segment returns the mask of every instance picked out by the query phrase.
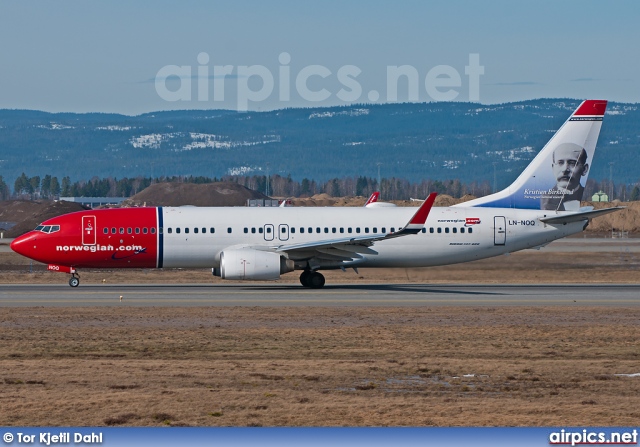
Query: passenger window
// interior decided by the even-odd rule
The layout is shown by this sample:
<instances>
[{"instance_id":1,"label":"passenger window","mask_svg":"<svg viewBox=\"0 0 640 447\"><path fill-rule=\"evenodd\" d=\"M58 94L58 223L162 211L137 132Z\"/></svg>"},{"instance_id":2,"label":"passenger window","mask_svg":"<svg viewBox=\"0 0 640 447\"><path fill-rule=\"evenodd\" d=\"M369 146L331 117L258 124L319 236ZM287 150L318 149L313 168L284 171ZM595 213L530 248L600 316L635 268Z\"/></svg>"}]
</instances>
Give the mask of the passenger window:
<instances>
[{"instance_id":1,"label":"passenger window","mask_svg":"<svg viewBox=\"0 0 640 447\"><path fill-rule=\"evenodd\" d=\"M196 226L194 229L194 233L196 234L200 231L199 230Z\"/></svg>"},{"instance_id":2,"label":"passenger window","mask_svg":"<svg viewBox=\"0 0 640 447\"><path fill-rule=\"evenodd\" d=\"M446 227L445 229L445 233L449 233L449 227Z\"/></svg>"},{"instance_id":3,"label":"passenger window","mask_svg":"<svg viewBox=\"0 0 640 447\"><path fill-rule=\"evenodd\" d=\"M172 229L170 226L168 229L168 234L172 234Z\"/></svg>"},{"instance_id":4,"label":"passenger window","mask_svg":"<svg viewBox=\"0 0 640 447\"><path fill-rule=\"evenodd\" d=\"M180 234L181 230L180 227L177 227L176 229L176 233L179 234ZM147 228L143 229L146 230L146 229Z\"/></svg>"},{"instance_id":5,"label":"passenger window","mask_svg":"<svg viewBox=\"0 0 640 447\"><path fill-rule=\"evenodd\" d=\"M350 226L347 230L347 231L350 235L352 233L352 229Z\"/></svg>"},{"instance_id":6,"label":"passenger window","mask_svg":"<svg viewBox=\"0 0 640 447\"><path fill-rule=\"evenodd\" d=\"M369 233L369 228L367 227L365 227L365 233Z\"/></svg>"},{"instance_id":7,"label":"passenger window","mask_svg":"<svg viewBox=\"0 0 640 447\"><path fill-rule=\"evenodd\" d=\"M116 234L116 228L115 227L111 229L111 233L114 234Z\"/></svg>"},{"instance_id":8,"label":"passenger window","mask_svg":"<svg viewBox=\"0 0 640 447\"><path fill-rule=\"evenodd\" d=\"M230 235L232 232L232 228L230 227L228 227L227 231Z\"/></svg>"},{"instance_id":9,"label":"passenger window","mask_svg":"<svg viewBox=\"0 0 640 447\"><path fill-rule=\"evenodd\" d=\"M461 233L465 233L465 229L463 226L460 230Z\"/></svg>"},{"instance_id":10,"label":"passenger window","mask_svg":"<svg viewBox=\"0 0 640 447\"><path fill-rule=\"evenodd\" d=\"M132 228L128 227L130 228L127 228L127 234L132 234Z\"/></svg>"},{"instance_id":11,"label":"passenger window","mask_svg":"<svg viewBox=\"0 0 640 447\"><path fill-rule=\"evenodd\" d=\"M258 230L261 235L264 231L262 227L261 226Z\"/></svg>"},{"instance_id":12,"label":"passenger window","mask_svg":"<svg viewBox=\"0 0 640 447\"><path fill-rule=\"evenodd\" d=\"M103 228L103 232L104 234L108 234L108 228L104 227L106 228Z\"/></svg>"},{"instance_id":13,"label":"passenger window","mask_svg":"<svg viewBox=\"0 0 640 447\"><path fill-rule=\"evenodd\" d=\"M340 233L344 233L344 228L342 227L339 229Z\"/></svg>"},{"instance_id":14,"label":"passenger window","mask_svg":"<svg viewBox=\"0 0 640 447\"><path fill-rule=\"evenodd\" d=\"M156 231L155 227L152 227L150 231L152 233L150 234L155 234L156 232Z\"/></svg>"},{"instance_id":15,"label":"passenger window","mask_svg":"<svg viewBox=\"0 0 640 447\"><path fill-rule=\"evenodd\" d=\"M358 227L356 227L356 233L360 233L360 228Z\"/></svg>"},{"instance_id":16,"label":"passenger window","mask_svg":"<svg viewBox=\"0 0 640 447\"><path fill-rule=\"evenodd\" d=\"M163 234L163 227L159 227L159 234Z\"/></svg>"},{"instance_id":17,"label":"passenger window","mask_svg":"<svg viewBox=\"0 0 640 447\"><path fill-rule=\"evenodd\" d=\"M135 234L140 234L140 228L138 227L136 228L135 229Z\"/></svg>"},{"instance_id":18,"label":"passenger window","mask_svg":"<svg viewBox=\"0 0 640 447\"><path fill-rule=\"evenodd\" d=\"M187 226L185 229L185 234L188 234L189 233L189 229Z\"/></svg>"},{"instance_id":19,"label":"passenger window","mask_svg":"<svg viewBox=\"0 0 640 447\"><path fill-rule=\"evenodd\" d=\"M281 234L285 234L286 233L286 229L287 228L283 227L281 229Z\"/></svg>"},{"instance_id":20,"label":"passenger window","mask_svg":"<svg viewBox=\"0 0 640 447\"><path fill-rule=\"evenodd\" d=\"M146 227L144 228L143 229L143 234L147 234L148 230Z\"/></svg>"},{"instance_id":21,"label":"passenger window","mask_svg":"<svg viewBox=\"0 0 640 447\"><path fill-rule=\"evenodd\" d=\"M248 234L249 230L247 227L243 227L245 228L243 230L245 234Z\"/></svg>"},{"instance_id":22,"label":"passenger window","mask_svg":"<svg viewBox=\"0 0 640 447\"><path fill-rule=\"evenodd\" d=\"M120 235L121 234L124 234L124 229L122 226L119 230Z\"/></svg>"},{"instance_id":23,"label":"passenger window","mask_svg":"<svg viewBox=\"0 0 640 447\"><path fill-rule=\"evenodd\" d=\"M468 231L468 233L472 233L473 232L473 228L469 228Z\"/></svg>"},{"instance_id":24,"label":"passenger window","mask_svg":"<svg viewBox=\"0 0 640 447\"><path fill-rule=\"evenodd\" d=\"M206 234L206 228L204 227L202 227L201 232L202 234Z\"/></svg>"},{"instance_id":25,"label":"passenger window","mask_svg":"<svg viewBox=\"0 0 640 447\"><path fill-rule=\"evenodd\" d=\"M337 230L334 226L332 229L332 233L336 233L337 231Z\"/></svg>"},{"instance_id":26,"label":"passenger window","mask_svg":"<svg viewBox=\"0 0 640 447\"><path fill-rule=\"evenodd\" d=\"M254 234L256 233L256 228L254 227L251 228L251 233Z\"/></svg>"},{"instance_id":27,"label":"passenger window","mask_svg":"<svg viewBox=\"0 0 640 447\"><path fill-rule=\"evenodd\" d=\"M377 227L374 227L373 229L373 233L377 233Z\"/></svg>"},{"instance_id":28,"label":"passenger window","mask_svg":"<svg viewBox=\"0 0 640 447\"><path fill-rule=\"evenodd\" d=\"M437 233L442 233L442 228L440 227L437 228Z\"/></svg>"},{"instance_id":29,"label":"passenger window","mask_svg":"<svg viewBox=\"0 0 640 447\"><path fill-rule=\"evenodd\" d=\"M426 233L426 228L423 227L421 231L422 233Z\"/></svg>"},{"instance_id":30,"label":"passenger window","mask_svg":"<svg viewBox=\"0 0 640 447\"><path fill-rule=\"evenodd\" d=\"M304 227L300 227L300 232L302 235L305 231L304 232Z\"/></svg>"},{"instance_id":31,"label":"passenger window","mask_svg":"<svg viewBox=\"0 0 640 447\"><path fill-rule=\"evenodd\" d=\"M381 231L383 232L381 233L386 233L386 227L382 227Z\"/></svg>"},{"instance_id":32,"label":"passenger window","mask_svg":"<svg viewBox=\"0 0 640 447\"><path fill-rule=\"evenodd\" d=\"M213 234L215 233L215 228L213 227L210 228L210 233Z\"/></svg>"},{"instance_id":33,"label":"passenger window","mask_svg":"<svg viewBox=\"0 0 640 447\"><path fill-rule=\"evenodd\" d=\"M295 227L291 227L291 233L295 234L296 230L295 231Z\"/></svg>"},{"instance_id":34,"label":"passenger window","mask_svg":"<svg viewBox=\"0 0 640 447\"><path fill-rule=\"evenodd\" d=\"M316 233L320 233L321 231L320 227L317 227L316 229Z\"/></svg>"},{"instance_id":35,"label":"passenger window","mask_svg":"<svg viewBox=\"0 0 640 447\"><path fill-rule=\"evenodd\" d=\"M272 230L271 227L267 227L266 230L267 234L271 234Z\"/></svg>"},{"instance_id":36,"label":"passenger window","mask_svg":"<svg viewBox=\"0 0 640 447\"><path fill-rule=\"evenodd\" d=\"M392 232L390 233L395 233L395 227L391 227L390 231Z\"/></svg>"},{"instance_id":37,"label":"passenger window","mask_svg":"<svg viewBox=\"0 0 640 447\"><path fill-rule=\"evenodd\" d=\"M329 231L328 227L325 227L324 229L324 233L328 233Z\"/></svg>"},{"instance_id":38,"label":"passenger window","mask_svg":"<svg viewBox=\"0 0 640 447\"><path fill-rule=\"evenodd\" d=\"M457 233L457 228L455 227L452 229L453 233Z\"/></svg>"},{"instance_id":39,"label":"passenger window","mask_svg":"<svg viewBox=\"0 0 640 447\"><path fill-rule=\"evenodd\" d=\"M434 233L434 229L432 226L429 230L430 233Z\"/></svg>"}]
</instances>

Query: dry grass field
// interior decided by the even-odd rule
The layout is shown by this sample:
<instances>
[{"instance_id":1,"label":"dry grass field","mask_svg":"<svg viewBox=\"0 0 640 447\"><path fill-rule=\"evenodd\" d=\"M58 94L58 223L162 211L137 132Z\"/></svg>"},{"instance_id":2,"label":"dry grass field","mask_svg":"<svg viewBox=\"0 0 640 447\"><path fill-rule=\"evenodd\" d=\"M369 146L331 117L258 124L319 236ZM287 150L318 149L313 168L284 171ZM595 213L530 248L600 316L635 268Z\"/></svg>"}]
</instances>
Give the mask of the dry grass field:
<instances>
[{"instance_id":1,"label":"dry grass field","mask_svg":"<svg viewBox=\"0 0 640 447\"><path fill-rule=\"evenodd\" d=\"M640 377L629 376L640 372L640 312L637 308L559 307L438 307L384 308L314 307L312 302L307 308L219 307L181 308L148 307L0 308L0 425L72 426L76 425L121 426L177 425L204 426L491 426L636 425L640 417ZM326 282L523 283L638 282L638 253L614 247L609 251L586 253L527 251L479 262L428 269L329 272ZM95 272L82 272L83 284L107 282L214 282L209 271L167 271ZM65 283L66 275L45 272L36 264L31 274L25 260L10 253L0 253L0 282ZM284 282L297 282L297 275L286 275Z\"/></svg>"},{"instance_id":2,"label":"dry grass field","mask_svg":"<svg viewBox=\"0 0 640 447\"><path fill-rule=\"evenodd\" d=\"M640 372L638 341L640 334L638 309L583 308L316 308L114 308L4 308L0 324L0 425L84 425L341 426L521 426L552 425L636 425L640 414L640 377L618 376Z\"/></svg>"}]
</instances>

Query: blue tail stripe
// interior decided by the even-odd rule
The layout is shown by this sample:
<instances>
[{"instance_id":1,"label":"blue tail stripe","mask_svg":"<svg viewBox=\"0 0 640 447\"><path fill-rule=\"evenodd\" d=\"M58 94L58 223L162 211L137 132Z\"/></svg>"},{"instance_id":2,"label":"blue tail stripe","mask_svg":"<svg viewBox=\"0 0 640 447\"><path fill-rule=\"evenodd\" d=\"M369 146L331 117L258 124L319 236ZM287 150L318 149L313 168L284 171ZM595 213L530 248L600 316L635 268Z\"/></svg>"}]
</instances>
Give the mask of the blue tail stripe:
<instances>
[{"instance_id":1,"label":"blue tail stripe","mask_svg":"<svg viewBox=\"0 0 640 447\"><path fill-rule=\"evenodd\" d=\"M162 207L157 207L158 217L158 253L157 268L163 268L163 215L163 211Z\"/></svg>"}]
</instances>

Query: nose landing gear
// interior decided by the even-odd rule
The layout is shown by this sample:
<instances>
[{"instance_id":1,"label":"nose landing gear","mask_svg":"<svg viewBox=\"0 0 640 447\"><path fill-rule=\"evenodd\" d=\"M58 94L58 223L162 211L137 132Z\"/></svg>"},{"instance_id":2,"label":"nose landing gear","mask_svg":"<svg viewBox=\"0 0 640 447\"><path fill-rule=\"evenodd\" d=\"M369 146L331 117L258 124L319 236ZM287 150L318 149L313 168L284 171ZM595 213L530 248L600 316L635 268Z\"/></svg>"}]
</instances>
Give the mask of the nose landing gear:
<instances>
[{"instance_id":1,"label":"nose landing gear","mask_svg":"<svg viewBox=\"0 0 640 447\"><path fill-rule=\"evenodd\" d=\"M76 273L72 273L72 276L69 281L69 285L72 287L78 287L78 286L80 282L79 278L76 275Z\"/></svg>"}]
</instances>

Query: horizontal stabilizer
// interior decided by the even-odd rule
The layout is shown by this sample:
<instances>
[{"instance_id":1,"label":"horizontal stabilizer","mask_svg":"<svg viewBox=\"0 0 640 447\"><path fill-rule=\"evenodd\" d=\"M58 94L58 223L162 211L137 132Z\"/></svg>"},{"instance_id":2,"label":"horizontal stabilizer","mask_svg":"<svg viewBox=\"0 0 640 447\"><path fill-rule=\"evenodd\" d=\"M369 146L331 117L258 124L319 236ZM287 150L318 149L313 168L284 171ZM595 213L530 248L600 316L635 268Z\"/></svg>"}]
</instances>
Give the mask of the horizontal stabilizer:
<instances>
[{"instance_id":1,"label":"horizontal stabilizer","mask_svg":"<svg viewBox=\"0 0 640 447\"><path fill-rule=\"evenodd\" d=\"M551 217L547 217L539 218L540 221L549 224L561 224L577 222L582 221L603 215L623 209L627 208L619 206L615 207L597 210L593 210L575 213L571 214L557 215Z\"/></svg>"}]
</instances>

